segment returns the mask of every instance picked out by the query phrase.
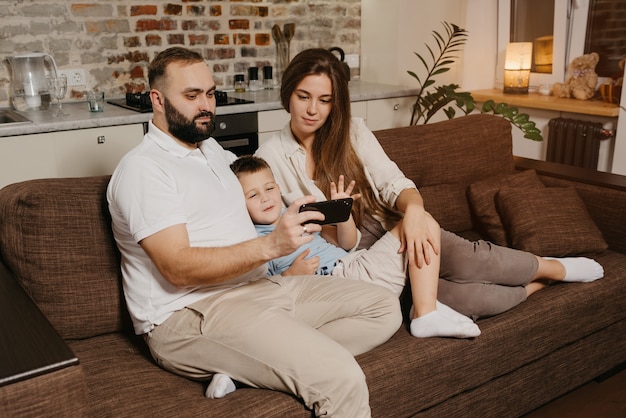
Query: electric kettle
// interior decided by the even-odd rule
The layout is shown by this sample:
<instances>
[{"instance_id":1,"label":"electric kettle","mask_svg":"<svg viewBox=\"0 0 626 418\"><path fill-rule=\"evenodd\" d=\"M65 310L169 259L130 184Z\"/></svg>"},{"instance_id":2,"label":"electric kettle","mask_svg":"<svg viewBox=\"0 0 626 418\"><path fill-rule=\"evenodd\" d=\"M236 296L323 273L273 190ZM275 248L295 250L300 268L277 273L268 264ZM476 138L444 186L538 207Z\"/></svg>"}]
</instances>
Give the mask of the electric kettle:
<instances>
[{"instance_id":1,"label":"electric kettle","mask_svg":"<svg viewBox=\"0 0 626 418\"><path fill-rule=\"evenodd\" d=\"M345 53L344 52L341 48L337 47L332 47L328 49L328 51L333 52L337 52L339 53L339 57L338 57L342 64L342 68L345 74L348 81L350 80L350 68L348 64L344 61L345 57Z\"/></svg>"},{"instance_id":2,"label":"electric kettle","mask_svg":"<svg viewBox=\"0 0 626 418\"><path fill-rule=\"evenodd\" d=\"M11 101L14 109L19 111L32 110L49 110L51 99L48 83L48 77L57 77L57 68L53 57L48 54L42 53L31 53L7 57L9 63L12 71L11 88Z\"/></svg>"}]
</instances>

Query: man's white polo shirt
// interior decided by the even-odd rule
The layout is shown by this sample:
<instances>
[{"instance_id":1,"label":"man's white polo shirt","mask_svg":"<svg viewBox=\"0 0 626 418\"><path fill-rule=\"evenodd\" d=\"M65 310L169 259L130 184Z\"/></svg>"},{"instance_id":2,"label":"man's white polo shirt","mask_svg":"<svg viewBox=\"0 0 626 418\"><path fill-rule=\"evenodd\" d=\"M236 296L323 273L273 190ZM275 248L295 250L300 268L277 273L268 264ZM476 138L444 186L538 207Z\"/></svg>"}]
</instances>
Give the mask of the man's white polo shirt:
<instances>
[{"instance_id":1,"label":"man's white polo shirt","mask_svg":"<svg viewBox=\"0 0 626 418\"><path fill-rule=\"evenodd\" d=\"M161 275L138 243L143 239L172 225L185 224L188 230L191 247L217 247L231 245L258 237L247 212L241 185L228 165L237 158L233 153L226 151L212 138L202 142L199 148L192 150L186 148L150 123L148 132L139 145L123 157L112 176L107 192L115 239L122 255L122 270L125 295L136 333L143 334L164 321L174 312L211 294L266 276L266 265L220 285L185 288L175 287Z\"/></svg>"}]
</instances>

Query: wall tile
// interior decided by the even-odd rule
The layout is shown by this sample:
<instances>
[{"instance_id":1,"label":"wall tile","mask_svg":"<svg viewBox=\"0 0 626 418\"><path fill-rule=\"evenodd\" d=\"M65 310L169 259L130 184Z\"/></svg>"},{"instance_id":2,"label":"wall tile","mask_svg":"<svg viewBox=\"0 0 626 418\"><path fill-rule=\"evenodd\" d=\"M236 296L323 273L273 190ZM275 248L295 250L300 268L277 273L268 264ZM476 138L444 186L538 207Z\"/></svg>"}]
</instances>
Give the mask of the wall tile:
<instances>
[{"instance_id":1,"label":"wall tile","mask_svg":"<svg viewBox=\"0 0 626 418\"><path fill-rule=\"evenodd\" d=\"M104 90L107 97L121 97L128 91L143 91L147 89L147 65L157 52L172 45L188 46L201 52L214 72L218 88L232 88L234 73L247 73L247 67L254 66L275 65L276 46L271 33L272 25L296 22L296 32L291 44L291 57L306 48L340 46L348 54L360 54L360 0L144 0L109 0L105 2L38 0L36 3L19 1L5 2L0 13L0 106L9 106L10 67L5 57L30 52L45 52L54 56L60 69L83 68L86 72L87 87L70 88L66 100L84 100L83 92L93 88Z\"/></svg>"}]
</instances>

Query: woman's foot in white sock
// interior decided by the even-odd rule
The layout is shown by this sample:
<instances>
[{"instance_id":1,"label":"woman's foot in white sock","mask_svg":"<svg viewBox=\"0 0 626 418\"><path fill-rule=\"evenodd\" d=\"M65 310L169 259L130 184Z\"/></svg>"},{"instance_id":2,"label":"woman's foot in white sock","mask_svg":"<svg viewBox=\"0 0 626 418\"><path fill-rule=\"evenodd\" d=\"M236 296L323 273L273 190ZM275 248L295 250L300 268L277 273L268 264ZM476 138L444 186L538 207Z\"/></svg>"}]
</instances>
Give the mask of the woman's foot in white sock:
<instances>
[{"instance_id":1,"label":"woman's foot in white sock","mask_svg":"<svg viewBox=\"0 0 626 418\"><path fill-rule=\"evenodd\" d=\"M229 376L223 374L217 373L213 377L205 392L205 397L213 399L222 398L228 394L234 392L236 388L235 384Z\"/></svg>"},{"instance_id":2,"label":"woman's foot in white sock","mask_svg":"<svg viewBox=\"0 0 626 418\"><path fill-rule=\"evenodd\" d=\"M464 315L444 304L437 300L436 303L436 310L444 316L449 319L453 320L457 322L466 323L475 323L470 317ZM410 309L409 316L412 319L414 316L414 305L412 305Z\"/></svg>"},{"instance_id":3,"label":"woman's foot in white sock","mask_svg":"<svg viewBox=\"0 0 626 418\"><path fill-rule=\"evenodd\" d=\"M481 332L476 323L459 322L449 318L444 315L439 311L435 310L412 320L410 326L410 331L412 335L419 338L440 337L470 338L479 336Z\"/></svg>"},{"instance_id":4,"label":"woman's foot in white sock","mask_svg":"<svg viewBox=\"0 0 626 418\"><path fill-rule=\"evenodd\" d=\"M555 260L561 263L565 267L566 273L565 278L561 281L568 282L590 282L602 278L604 275L604 271L602 266L594 260L586 257L568 257L564 258L542 257L547 260Z\"/></svg>"},{"instance_id":5,"label":"woman's foot in white sock","mask_svg":"<svg viewBox=\"0 0 626 418\"><path fill-rule=\"evenodd\" d=\"M445 316L458 322L470 323L474 323L470 317L464 315L450 307L444 304L437 300L436 303L436 309L442 313Z\"/></svg>"}]
</instances>

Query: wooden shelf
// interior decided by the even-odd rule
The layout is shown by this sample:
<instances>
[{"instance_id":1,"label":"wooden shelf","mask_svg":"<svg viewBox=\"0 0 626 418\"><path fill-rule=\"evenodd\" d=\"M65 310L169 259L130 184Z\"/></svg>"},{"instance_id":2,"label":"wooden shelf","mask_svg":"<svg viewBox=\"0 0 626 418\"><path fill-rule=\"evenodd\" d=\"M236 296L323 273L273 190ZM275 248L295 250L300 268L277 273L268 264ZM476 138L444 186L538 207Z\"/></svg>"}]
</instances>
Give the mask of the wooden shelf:
<instances>
[{"instance_id":1,"label":"wooden shelf","mask_svg":"<svg viewBox=\"0 0 626 418\"><path fill-rule=\"evenodd\" d=\"M484 90L470 91L476 102L484 102L491 99L498 103L504 102L512 106L575 113L611 117L618 117L620 109L618 105L605 102L598 100L580 100L574 99L558 98L551 96L545 96L538 93L520 94L505 94L499 89Z\"/></svg>"}]
</instances>

